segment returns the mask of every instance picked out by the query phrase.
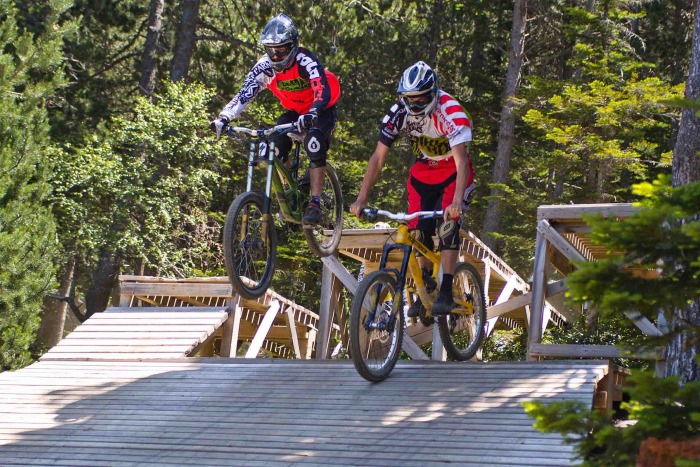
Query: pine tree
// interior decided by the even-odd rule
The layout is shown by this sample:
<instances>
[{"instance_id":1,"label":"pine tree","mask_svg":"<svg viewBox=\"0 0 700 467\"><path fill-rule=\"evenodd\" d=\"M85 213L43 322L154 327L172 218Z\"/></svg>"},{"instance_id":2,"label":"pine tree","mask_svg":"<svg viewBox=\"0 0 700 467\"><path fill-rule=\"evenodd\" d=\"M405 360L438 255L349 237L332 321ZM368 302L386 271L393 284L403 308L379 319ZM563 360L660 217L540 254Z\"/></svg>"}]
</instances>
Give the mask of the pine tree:
<instances>
[{"instance_id":1,"label":"pine tree","mask_svg":"<svg viewBox=\"0 0 700 467\"><path fill-rule=\"evenodd\" d=\"M46 178L51 168L46 162L50 144L45 103L55 89L62 84L60 71L62 38L67 30L57 24L57 11L62 11L69 5L64 1L49 2L49 8L33 11L29 8L21 13L10 0L0 0L0 11L4 12L0 24L0 142L0 370L17 368L28 363L30 358L29 348L38 329L42 298L54 285L56 240L55 224L46 200L51 190Z\"/></svg>"}]
</instances>

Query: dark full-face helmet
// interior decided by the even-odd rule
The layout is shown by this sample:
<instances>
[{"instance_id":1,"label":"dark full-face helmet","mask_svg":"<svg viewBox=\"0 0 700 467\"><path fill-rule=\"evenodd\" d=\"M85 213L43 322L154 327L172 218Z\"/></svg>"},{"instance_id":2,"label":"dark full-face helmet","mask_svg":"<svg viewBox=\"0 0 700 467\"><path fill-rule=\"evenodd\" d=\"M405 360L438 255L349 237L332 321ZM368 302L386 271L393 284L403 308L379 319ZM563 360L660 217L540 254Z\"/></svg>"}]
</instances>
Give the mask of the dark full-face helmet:
<instances>
[{"instance_id":1,"label":"dark full-face helmet","mask_svg":"<svg viewBox=\"0 0 700 467\"><path fill-rule=\"evenodd\" d=\"M405 70L399 82L397 93L399 94L401 102L405 105L409 113L413 115L421 115L430 113L435 107L437 102L438 86L438 79L436 74L431 67L422 61L419 61Z\"/></svg>"},{"instance_id":2,"label":"dark full-face helmet","mask_svg":"<svg viewBox=\"0 0 700 467\"><path fill-rule=\"evenodd\" d=\"M295 59L298 46L298 31L290 17L284 14L279 14L273 18L267 23L262 32L260 38L259 43L265 47L266 52L272 63L273 68L277 71L282 71Z\"/></svg>"}]
</instances>

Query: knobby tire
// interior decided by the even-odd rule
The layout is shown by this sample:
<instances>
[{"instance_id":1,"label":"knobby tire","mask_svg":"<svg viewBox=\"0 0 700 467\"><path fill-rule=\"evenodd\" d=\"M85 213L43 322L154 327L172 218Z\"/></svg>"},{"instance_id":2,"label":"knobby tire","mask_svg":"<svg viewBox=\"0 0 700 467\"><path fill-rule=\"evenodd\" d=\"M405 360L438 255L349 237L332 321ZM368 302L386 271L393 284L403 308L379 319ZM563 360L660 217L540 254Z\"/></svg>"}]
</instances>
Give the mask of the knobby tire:
<instances>
[{"instance_id":1,"label":"knobby tire","mask_svg":"<svg viewBox=\"0 0 700 467\"><path fill-rule=\"evenodd\" d=\"M481 346L485 336L486 308L483 282L475 267L468 263L458 263L454 273L453 286L453 294L455 301L469 299L474 301L474 315L460 315L452 314L445 316L440 316L437 320L440 335L445 349L450 357L458 361L465 361L474 357ZM469 293L469 297L464 295Z\"/></svg>"},{"instance_id":2,"label":"knobby tire","mask_svg":"<svg viewBox=\"0 0 700 467\"><path fill-rule=\"evenodd\" d=\"M263 295L269 287L272 280L276 264L277 242L275 227L271 215L267 224L267 241L263 241L263 206L264 194L258 191L248 191L237 196L231 204L227 214L224 229L224 256L227 273L234 290L244 298L255 299ZM248 213L247 232L243 239L242 232L245 213Z\"/></svg>"},{"instance_id":3,"label":"knobby tire","mask_svg":"<svg viewBox=\"0 0 700 467\"><path fill-rule=\"evenodd\" d=\"M358 373L367 380L373 382L381 381L388 377L398 360L402 347L404 324L403 301L400 297L396 297L397 284L393 275L385 271L379 270L369 274L358 284L358 288L351 305L349 352ZM366 330L364 325L371 307L377 310L374 322L388 321L390 314L386 311L394 310L395 322L392 333L375 329ZM393 304L394 298L399 301L400 305L394 309ZM372 294L376 295L372 304ZM376 299L379 294L380 300Z\"/></svg>"}]
</instances>

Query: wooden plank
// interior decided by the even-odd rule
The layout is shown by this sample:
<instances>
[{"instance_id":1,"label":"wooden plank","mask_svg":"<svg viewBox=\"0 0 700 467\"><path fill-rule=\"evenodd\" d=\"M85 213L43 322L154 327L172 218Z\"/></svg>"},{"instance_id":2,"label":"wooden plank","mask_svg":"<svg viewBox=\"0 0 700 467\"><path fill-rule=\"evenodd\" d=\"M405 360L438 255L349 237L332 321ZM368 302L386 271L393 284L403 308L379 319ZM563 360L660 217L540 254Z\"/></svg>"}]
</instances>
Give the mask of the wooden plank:
<instances>
[{"instance_id":1,"label":"wooden plank","mask_svg":"<svg viewBox=\"0 0 700 467\"><path fill-rule=\"evenodd\" d=\"M422 350L418 345L411 337L408 333L405 333L403 337L402 344L402 350L406 352L413 360L429 360L429 358Z\"/></svg>"},{"instance_id":2,"label":"wooden plank","mask_svg":"<svg viewBox=\"0 0 700 467\"><path fill-rule=\"evenodd\" d=\"M655 325L645 317L638 312L632 312L628 311L623 313L645 334L651 336L662 336L663 334Z\"/></svg>"},{"instance_id":3,"label":"wooden plank","mask_svg":"<svg viewBox=\"0 0 700 467\"><path fill-rule=\"evenodd\" d=\"M585 262L586 258L580 253L560 234L551 226L547 220L542 219L537 222L537 231L545 237L547 241L551 244L571 262Z\"/></svg>"},{"instance_id":4,"label":"wooden plank","mask_svg":"<svg viewBox=\"0 0 700 467\"><path fill-rule=\"evenodd\" d=\"M182 353L178 352L163 353L141 352L136 352L132 353L111 353L92 355L89 353L62 353L58 354L48 353L40 357L41 361L59 359L84 360L123 360L128 361L144 359L155 359L178 358L183 357Z\"/></svg>"},{"instance_id":5,"label":"wooden plank","mask_svg":"<svg viewBox=\"0 0 700 467\"><path fill-rule=\"evenodd\" d=\"M528 360L535 358L534 354L529 351L531 346L540 342L542 335L542 321L544 308L545 292L545 288L547 281L546 274L547 252L547 242L545 238L542 234L538 233L536 239L534 268L532 290L532 299L530 307L530 315L528 339Z\"/></svg>"},{"instance_id":6,"label":"wooden plank","mask_svg":"<svg viewBox=\"0 0 700 467\"><path fill-rule=\"evenodd\" d=\"M83 333L117 332L142 331L160 331L165 332L176 331L185 331L200 332L206 330L212 332L216 329L216 325L204 323L178 324L160 324L156 323L139 325L138 327L128 324L108 324L92 325L87 322L75 329L72 333L82 332Z\"/></svg>"},{"instance_id":7,"label":"wooden plank","mask_svg":"<svg viewBox=\"0 0 700 467\"><path fill-rule=\"evenodd\" d=\"M638 211L637 207L630 203L609 203L607 204L589 204L567 205L543 205L538 207L537 212L537 219L571 219L580 220L583 225L582 219L583 215L594 214L599 214L605 217L616 217L625 218L630 216Z\"/></svg>"},{"instance_id":8,"label":"wooden plank","mask_svg":"<svg viewBox=\"0 0 700 467\"><path fill-rule=\"evenodd\" d=\"M230 283L135 283L127 282L121 284L121 293L128 295L151 296L193 297L232 297L232 288Z\"/></svg>"},{"instance_id":9,"label":"wooden plank","mask_svg":"<svg viewBox=\"0 0 700 467\"><path fill-rule=\"evenodd\" d=\"M260 350L269 330L272 325L277 314L280 308L280 303L275 300L267 311L260 325L259 326L255 336L250 344L249 348L244 358L256 358Z\"/></svg>"},{"instance_id":10,"label":"wooden plank","mask_svg":"<svg viewBox=\"0 0 700 467\"><path fill-rule=\"evenodd\" d=\"M293 312L289 309L287 309L286 312L287 321L289 336L291 339L294 352L296 358L300 359L302 356L300 349L299 342L298 332L294 318Z\"/></svg>"},{"instance_id":11,"label":"wooden plank","mask_svg":"<svg viewBox=\"0 0 700 467\"><path fill-rule=\"evenodd\" d=\"M180 357L186 357L188 351L194 348L194 344L189 344L184 346L180 345L145 345L123 346L111 346L81 347L73 347L69 346L61 347L55 347L43 355L56 356L71 354L81 354L84 356L89 356L95 358L105 354L122 354L122 356L128 356L128 354L145 353L159 353L176 354Z\"/></svg>"},{"instance_id":12,"label":"wooden plank","mask_svg":"<svg viewBox=\"0 0 700 467\"><path fill-rule=\"evenodd\" d=\"M610 345L595 345L587 344L583 345L575 344L538 344L532 344L530 352L534 356L557 357L575 358L578 357L601 358L635 358L656 360L663 357L663 349L659 349L654 351L637 351L633 349L627 349Z\"/></svg>"},{"instance_id":13,"label":"wooden plank","mask_svg":"<svg viewBox=\"0 0 700 467\"><path fill-rule=\"evenodd\" d=\"M192 313L203 316L212 317L220 313L227 311L227 307L111 307L106 309L103 313L95 313L90 319L98 317L106 317L118 319L115 315L126 313L130 315L148 315L157 314L158 317L178 317L183 313Z\"/></svg>"},{"instance_id":14,"label":"wooden plank","mask_svg":"<svg viewBox=\"0 0 700 467\"><path fill-rule=\"evenodd\" d=\"M170 340L206 338L209 334L207 331L199 332L193 330L178 332L167 332L156 330L147 331L135 330L127 332L72 332L63 340L69 339L73 342L80 340L101 340L105 339L114 340L136 340L155 339L153 340L163 339Z\"/></svg>"}]
</instances>

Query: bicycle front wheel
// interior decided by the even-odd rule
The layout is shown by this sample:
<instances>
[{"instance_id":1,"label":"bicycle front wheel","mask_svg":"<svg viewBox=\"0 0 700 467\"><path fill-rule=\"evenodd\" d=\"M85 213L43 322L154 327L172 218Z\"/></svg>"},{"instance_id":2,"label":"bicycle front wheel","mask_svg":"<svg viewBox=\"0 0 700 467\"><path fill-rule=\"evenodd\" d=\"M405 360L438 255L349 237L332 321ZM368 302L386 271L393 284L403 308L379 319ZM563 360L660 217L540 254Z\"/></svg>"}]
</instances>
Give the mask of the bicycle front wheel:
<instances>
[{"instance_id":1,"label":"bicycle front wheel","mask_svg":"<svg viewBox=\"0 0 700 467\"><path fill-rule=\"evenodd\" d=\"M263 295L270 285L275 267L277 242L275 228L271 216L263 214L263 202L264 196L261 192L252 191L241 194L234 199L228 211L224 228L224 251L225 263L229 279L235 292L248 299L255 299Z\"/></svg>"},{"instance_id":2,"label":"bicycle front wheel","mask_svg":"<svg viewBox=\"0 0 700 467\"><path fill-rule=\"evenodd\" d=\"M473 314L453 314L439 317L438 322L440 335L448 355L457 361L466 361L474 356L482 344L485 335L486 311L483 283L475 267L467 263L460 263L456 266L453 282L453 298L458 305L468 303L473 304Z\"/></svg>"},{"instance_id":3,"label":"bicycle front wheel","mask_svg":"<svg viewBox=\"0 0 700 467\"><path fill-rule=\"evenodd\" d=\"M388 377L397 362L402 346L404 323L402 297L398 294L396 281L391 274L381 270L372 272L361 281L352 302L351 311L349 352L356 369L361 376L369 381L378 382Z\"/></svg>"},{"instance_id":4,"label":"bicycle front wheel","mask_svg":"<svg viewBox=\"0 0 700 467\"><path fill-rule=\"evenodd\" d=\"M337 176L334 170L330 165L326 165L326 167L320 199L320 206L323 213L322 222L316 226L304 226L304 231L307 242L310 248L317 256L322 257L328 256L334 253L338 246L341 238L343 222L343 199L340 184Z\"/></svg>"}]
</instances>

